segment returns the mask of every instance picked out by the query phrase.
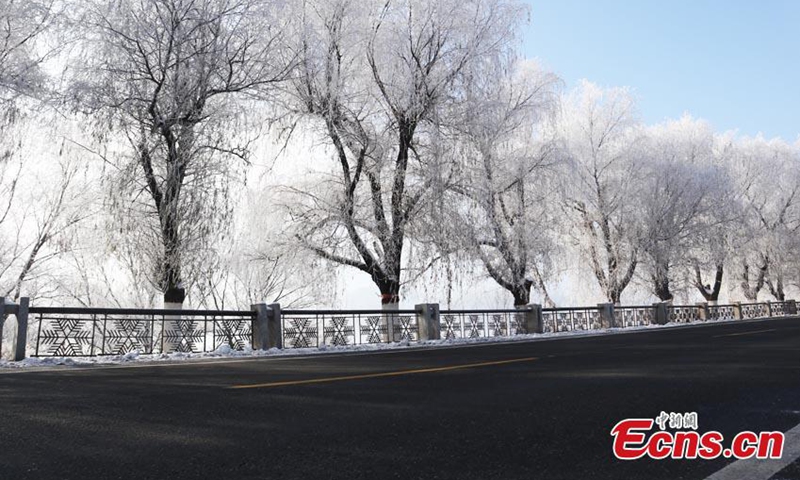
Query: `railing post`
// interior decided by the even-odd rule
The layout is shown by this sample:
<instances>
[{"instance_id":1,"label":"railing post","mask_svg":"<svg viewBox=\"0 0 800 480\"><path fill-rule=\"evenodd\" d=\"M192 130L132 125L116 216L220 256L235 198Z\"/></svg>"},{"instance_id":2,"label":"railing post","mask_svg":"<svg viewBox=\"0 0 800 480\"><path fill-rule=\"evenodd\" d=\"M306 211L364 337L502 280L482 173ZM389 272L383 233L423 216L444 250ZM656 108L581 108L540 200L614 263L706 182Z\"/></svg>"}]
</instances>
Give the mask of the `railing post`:
<instances>
[{"instance_id":1,"label":"railing post","mask_svg":"<svg viewBox=\"0 0 800 480\"><path fill-rule=\"evenodd\" d=\"M653 307L655 312L653 320L653 324L660 325L664 325L668 323L669 319L668 311L667 309L668 303L664 302L653 303Z\"/></svg>"},{"instance_id":2,"label":"railing post","mask_svg":"<svg viewBox=\"0 0 800 480\"><path fill-rule=\"evenodd\" d=\"M703 302L698 304L698 319L702 321L708 321L709 319L709 314L708 303Z\"/></svg>"},{"instance_id":3,"label":"railing post","mask_svg":"<svg viewBox=\"0 0 800 480\"><path fill-rule=\"evenodd\" d=\"M29 297L21 297L16 311L17 323L17 332L16 345L14 359L16 361L24 360L26 356L27 338L29 305L30 301Z\"/></svg>"},{"instance_id":4,"label":"railing post","mask_svg":"<svg viewBox=\"0 0 800 480\"><path fill-rule=\"evenodd\" d=\"M415 306L418 327L419 341L434 340L438 340L441 338L440 329L439 303L432 304L416 304Z\"/></svg>"},{"instance_id":5,"label":"railing post","mask_svg":"<svg viewBox=\"0 0 800 480\"><path fill-rule=\"evenodd\" d=\"M4 297L0 297L2 311L0 313L0 345L4 343L9 346L11 351L7 356L14 361L20 361L26 358L27 339L28 329L29 297L20 297L19 304L15 304ZM2 335L6 319L13 314L16 318L16 328L15 337L6 342ZM1 351L3 346L0 346Z\"/></svg>"},{"instance_id":6,"label":"railing post","mask_svg":"<svg viewBox=\"0 0 800 480\"><path fill-rule=\"evenodd\" d=\"M0 308L2 308L2 311L0 311L0 355L4 353L3 347L4 337L3 339L4 326L5 322L8 317L8 311L5 297L0 297Z\"/></svg>"},{"instance_id":7,"label":"railing post","mask_svg":"<svg viewBox=\"0 0 800 480\"><path fill-rule=\"evenodd\" d=\"M543 329L542 306L539 304L529 304L524 312L524 318L525 332L528 334L539 333L543 333Z\"/></svg>"},{"instance_id":8,"label":"railing post","mask_svg":"<svg viewBox=\"0 0 800 480\"><path fill-rule=\"evenodd\" d=\"M767 313L767 318L771 318L772 316L772 305L770 300L766 301Z\"/></svg>"},{"instance_id":9,"label":"railing post","mask_svg":"<svg viewBox=\"0 0 800 480\"><path fill-rule=\"evenodd\" d=\"M598 304L598 308L600 317L601 328L612 328L616 327L614 307L614 303L604 303L602 304Z\"/></svg>"},{"instance_id":10,"label":"railing post","mask_svg":"<svg viewBox=\"0 0 800 480\"><path fill-rule=\"evenodd\" d=\"M267 322L268 340L268 349L274 348L283 349L283 340L281 332L282 320L280 303L273 303L268 305L267 306L267 314L268 318Z\"/></svg>"},{"instance_id":11,"label":"railing post","mask_svg":"<svg viewBox=\"0 0 800 480\"><path fill-rule=\"evenodd\" d=\"M251 305L251 309L255 314L252 326L252 348L255 350L264 350L268 349L268 321L267 306L263 303Z\"/></svg>"},{"instance_id":12,"label":"railing post","mask_svg":"<svg viewBox=\"0 0 800 480\"><path fill-rule=\"evenodd\" d=\"M253 349L258 350L268 350L272 348L282 348L281 323L281 311L279 303L269 304L260 303L252 305L251 309L256 313L252 328L253 336Z\"/></svg>"},{"instance_id":13,"label":"railing post","mask_svg":"<svg viewBox=\"0 0 800 480\"><path fill-rule=\"evenodd\" d=\"M735 320L740 320L743 318L742 315L742 311L741 302L734 302L733 305L733 316Z\"/></svg>"},{"instance_id":14,"label":"railing post","mask_svg":"<svg viewBox=\"0 0 800 480\"><path fill-rule=\"evenodd\" d=\"M797 313L797 305L795 300L785 300L784 307L784 316L789 315L796 315Z\"/></svg>"}]
</instances>

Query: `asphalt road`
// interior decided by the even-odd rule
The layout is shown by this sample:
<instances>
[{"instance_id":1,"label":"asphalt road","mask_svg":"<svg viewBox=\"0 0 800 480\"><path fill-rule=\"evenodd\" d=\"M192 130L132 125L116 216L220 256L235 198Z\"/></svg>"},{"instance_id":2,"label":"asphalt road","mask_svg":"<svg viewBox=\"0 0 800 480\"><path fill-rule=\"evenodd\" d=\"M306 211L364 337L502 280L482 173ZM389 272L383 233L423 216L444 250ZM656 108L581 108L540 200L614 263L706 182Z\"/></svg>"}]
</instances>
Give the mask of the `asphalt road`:
<instances>
[{"instance_id":1,"label":"asphalt road","mask_svg":"<svg viewBox=\"0 0 800 480\"><path fill-rule=\"evenodd\" d=\"M699 431L718 430L729 438L742 430L788 430L800 424L800 319L784 319L605 336L455 348L422 349L377 353L207 362L191 364L13 372L0 374L0 479L195 479L199 478L352 479L704 479L732 460L617 461L612 455L610 430L619 420L631 417L654 418L661 412L698 412ZM791 466L783 472L795 479L800 470Z\"/></svg>"}]
</instances>

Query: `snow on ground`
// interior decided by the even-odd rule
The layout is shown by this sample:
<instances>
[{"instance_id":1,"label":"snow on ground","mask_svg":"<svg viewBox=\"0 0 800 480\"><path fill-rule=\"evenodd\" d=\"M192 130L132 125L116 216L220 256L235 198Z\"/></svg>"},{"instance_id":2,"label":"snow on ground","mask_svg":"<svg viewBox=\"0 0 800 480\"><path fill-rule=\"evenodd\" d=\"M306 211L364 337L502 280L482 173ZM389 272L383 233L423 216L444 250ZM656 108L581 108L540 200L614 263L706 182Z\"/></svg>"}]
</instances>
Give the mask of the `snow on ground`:
<instances>
[{"instance_id":1,"label":"snow on ground","mask_svg":"<svg viewBox=\"0 0 800 480\"><path fill-rule=\"evenodd\" d=\"M285 349L255 350L248 347L240 351L225 345L212 352L202 353L185 353L145 354L135 351L122 355L86 357L30 357L18 362L0 360L0 369L14 369L36 367L79 367L130 364L135 363L170 363L220 358L248 358L294 356L356 352L370 352L416 348L431 348L466 345L512 342L536 340L553 340L581 336L594 336L624 333L656 329L738 322L743 320L718 320L714 321L700 321L631 327L593 330L581 330L553 333L514 335L516 336L448 339L415 342L403 341L390 344L366 344L346 346L337 346L323 345L319 347Z\"/></svg>"}]
</instances>

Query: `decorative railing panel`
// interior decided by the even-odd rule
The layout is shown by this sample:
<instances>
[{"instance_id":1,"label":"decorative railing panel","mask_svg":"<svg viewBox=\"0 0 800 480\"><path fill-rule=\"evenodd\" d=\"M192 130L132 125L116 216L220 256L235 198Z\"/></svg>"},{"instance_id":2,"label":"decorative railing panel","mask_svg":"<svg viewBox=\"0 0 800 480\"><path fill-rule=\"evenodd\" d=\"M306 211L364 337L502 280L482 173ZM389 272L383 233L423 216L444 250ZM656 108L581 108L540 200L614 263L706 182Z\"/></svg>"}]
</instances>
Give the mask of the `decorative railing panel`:
<instances>
[{"instance_id":1,"label":"decorative railing panel","mask_svg":"<svg viewBox=\"0 0 800 480\"><path fill-rule=\"evenodd\" d=\"M419 339L418 332L418 327L416 315L412 314L413 315L397 315L391 317L394 333L393 341L416 341Z\"/></svg>"},{"instance_id":2,"label":"decorative railing panel","mask_svg":"<svg viewBox=\"0 0 800 480\"><path fill-rule=\"evenodd\" d=\"M440 333L442 339L470 338L478 338L516 335L525 333L525 310L503 309L501 310L441 310L440 315Z\"/></svg>"},{"instance_id":3,"label":"decorative railing panel","mask_svg":"<svg viewBox=\"0 0 800 480\"><path fill-rule=\"evenodd\" d=\"M252 329L253 311L153 310L80 308L30 308L30 314L37 333L33 356L75 356L122 355L136 351L145 354L172 352L200 353L213 351L224 345L240 351L252 343Z\"/></svg>"},{"instance_id":4,"label":"decorative railing panel","mask_svg":"<svg viewBox=\"0 0 800 480\"><path fill-rule=\"evenodd\" d=\"M173 352L211 352L225 345L240 351L254 343L252 326L259 313L251 311L159 310L81 308L42 308L30 307L28 324L36 335L35 339L28 338L29 351L35 356L74 356L123 355L135 351L145 354ZM427 318L429 310L277 310L266 315L273 320L279 318L283 348L342 346L409 341L414 342L420 339L418 318ZM494 309L490 310L443 310L439 312L440 339L463 339L511 336L526 333L526 316L536 312L523 309ZM713 321L785 316L796 312L795 301L720 305L666 306L667 322L686 323L701 320ZM602 328L601 307L541 309L542 330L546 333L597 330ZM656 313L664 312L653 306L618 306L613 309L614 326L628 328L656 324Z\"/></svg>"},{"instance_id":5,"label":"decorative railing panel","mask_svg":"<svg viewBox=\"0 0 800 480\"><path fill-rule=\"evenodd\" d=\"M651 306L620 306L614 308L615 324L619 327L625 328L643 326L653 324L655 319L655 309Z\"/></svg>"},{"instance_id":6,"label":"decorative railing panel","mask_svg":"<svg viewBox=\"0 0 800 480\"><path fill-rule=\"evenodd\" d=\"M362 317L359 322L360 330L358 338L362 344L380 343L384 343L388 342L388 327L387 320L384 316L377 315L368 316Z\"/></svg>"},{"instance_id":7,"label":"decorative railing panel","mask_svg":"<svg viewBox=\"0 0 800 480\"><path fill-rule=\"evenodd\" d=\"M667 309L669 322L680 323L686 323L701 320L700 313L700 307L696 306L668 306Z\"/></svg>"},{"instance_id":8,"label":"decorative railing panel","mask_svg":"<svg viewBox=\"0 0 800 480\"><path fill-rule=\"evenodd\" d=\"M478 338L486 336L484 327L485 323L482 315L475 313L468 314L462 313L440 312L440 332L441 338L447 339L470 338Z\"/></svg>"},{"instance_id":9,"label":"decorative railing panel","mask_svg":"<svg viewBox=\"0 0 800 480\"><path fill-rule=\"evenodd\" d=\"M736 319L735 309L735 305L708 305L708 320L732 320Z\"/></svg>"},{"instance_id":10,"label":"decorative railing panel","mask_svg":"<svg viewBox=\"0 0 800 480\"><path fill-rule=\"evenodd\" d=\"M284 348L301 348L326 346L348 346L364 344L387 343L391 341L417 341L419 337L416 313L412 310L383 311L382 310L286 310L281 312L282 333ZM389 338L390 324L393 335Z\"/></svg>"},{"instance_id":11,"label":"decorative railing panel","mask_svg":"<svg viewBox=\"0 0 800 480\"><path fill-rule=\"evenodd\" d=\"M304 317L293 318L285 319L283 323L283 332L284 340L283 344L285 348L305 348L319 345L319 323L317 319Z\"/></svg>"},{"instance_id":12,"label":"decorative railing panel","mask_svg":"<svg viewBox=\"0 0 800 480\"><path fill-rule=\"evenodd\" d=\"M565 308L543 309L542 313L543 329L544 333L553 333L580 330L589 330L601 328L600 315L598 308L586 307L580 308Z\"/></svg>"},{"instance_id":13,"label":"decorative railing panel","mask_svg":"<svg viewBox=\"0 0 800 480\"><path fill-rule=\"evenodd\" d=\"M760 318L769 316L769 311L768 307L766 303L742 303L741 306L742 319Z\"/></svg>"}]
</instances>

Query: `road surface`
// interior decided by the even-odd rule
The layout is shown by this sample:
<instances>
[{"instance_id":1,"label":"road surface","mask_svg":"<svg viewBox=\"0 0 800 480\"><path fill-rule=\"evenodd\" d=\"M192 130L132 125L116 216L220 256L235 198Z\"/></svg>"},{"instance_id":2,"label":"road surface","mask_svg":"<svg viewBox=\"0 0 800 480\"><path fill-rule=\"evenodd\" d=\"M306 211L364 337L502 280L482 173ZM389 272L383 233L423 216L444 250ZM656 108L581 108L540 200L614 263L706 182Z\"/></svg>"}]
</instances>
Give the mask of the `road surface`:
<instances>
[{"instance_id":1,"label":"road surface","mask_svg":"<svg viewBox=\"0 0 800 480\"><path fill-rule=\"evenodd\" d=\"M631 417L654 418L661 412L698 412L699 431L718 430L728 438L743 430L789 430L800 424L800 318L641 331L614 335L463 347L417 349L371 353L208 361L190 363L0 373L0 479L195 479L199 478L352 479L704 479L734 460L617 460L612 456L610 429L620 420ZM798 462L785 467L774 478L800 479Z\"/></svg>"}]
</instances>

